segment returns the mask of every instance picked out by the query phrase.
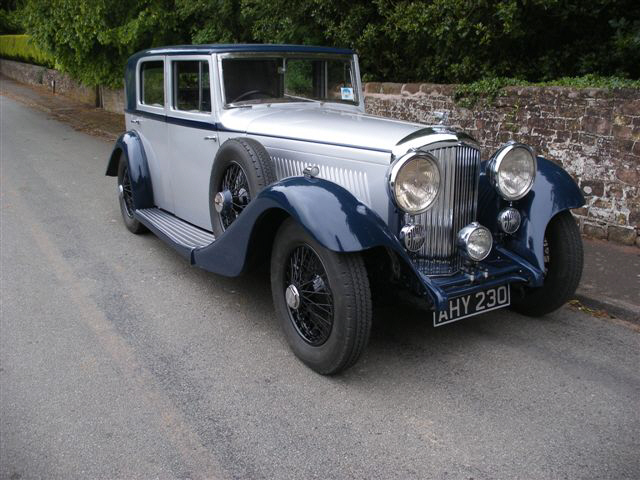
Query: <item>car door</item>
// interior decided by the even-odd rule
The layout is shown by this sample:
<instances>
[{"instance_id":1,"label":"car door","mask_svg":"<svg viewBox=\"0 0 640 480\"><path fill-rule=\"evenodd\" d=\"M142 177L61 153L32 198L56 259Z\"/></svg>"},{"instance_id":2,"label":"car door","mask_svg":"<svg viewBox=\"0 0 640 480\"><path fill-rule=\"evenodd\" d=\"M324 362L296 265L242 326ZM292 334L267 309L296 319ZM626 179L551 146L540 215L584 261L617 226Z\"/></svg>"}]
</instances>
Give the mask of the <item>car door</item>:
<instances>
[{"instance_id":1,"label":"car door","mask_svg":"<svg viewBox=\"0 0 640 480\"><path fill-rule=\"evenodd\" d=\"M173 195L175 210L177 216L199 227L211 230L209 203L209 182L213 161L218 148L218 140L214 109L212 103L213 80L212 57L208 55L192 55L188 56L168 56L167 61L170 74L169 104L167 114L167 122Z\"/></svg>"},{"instance_id":2,"label":"car door","mask_svg":"<svg viewBox=\"0 0 640 480\"><path fill-rule=\"evenodd\" d=\"M169 159L166 117L167 101L166 61L164 56L151 56L142 58L137 65L136 78L136 111L127 116L128 120L127 129L136 130L140 135L146 155L151 177L154 199L157 206L168 211L172 212L174 208Z\"/></svg>"}]
</instances>

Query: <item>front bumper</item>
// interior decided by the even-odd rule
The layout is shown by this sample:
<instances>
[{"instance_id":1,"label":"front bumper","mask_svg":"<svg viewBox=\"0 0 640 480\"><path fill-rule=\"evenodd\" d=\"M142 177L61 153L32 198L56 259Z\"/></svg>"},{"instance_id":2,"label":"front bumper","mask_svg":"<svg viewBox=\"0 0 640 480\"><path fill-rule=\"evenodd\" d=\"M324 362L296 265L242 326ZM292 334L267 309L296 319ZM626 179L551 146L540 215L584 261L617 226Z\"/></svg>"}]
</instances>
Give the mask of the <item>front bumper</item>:
<instances>
[{"instance_id":1,"label":"front bumper","mask_svg":"<svg viewBox=\"0 0 640 480\"><path fill-rule=\"evenodd\" d=\"M521 283L531 287L542 286L544 275L541 270L534 267L528 262L512 252L497 244L490 257L483 261L476 264L474 268L466 272L460 272L451 276L438 277L428 276L416 270L420 282L426 291L427 295L431 300L433 309L437 311L447 310L450 299L485 289L513 283Z\"/></svg>"}]
</instances>

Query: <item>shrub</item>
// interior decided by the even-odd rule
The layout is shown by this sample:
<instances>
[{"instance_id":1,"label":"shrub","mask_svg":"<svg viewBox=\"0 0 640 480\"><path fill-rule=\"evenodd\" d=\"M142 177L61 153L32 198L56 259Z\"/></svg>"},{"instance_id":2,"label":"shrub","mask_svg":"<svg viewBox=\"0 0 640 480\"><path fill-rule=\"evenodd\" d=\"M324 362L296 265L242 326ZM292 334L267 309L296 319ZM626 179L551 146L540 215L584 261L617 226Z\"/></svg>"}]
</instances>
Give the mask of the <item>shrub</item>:
<instances>
[{"instance_id":1,"label":"shrub","mask_svg":"<svg viewBox=\"0 0 640 480\"><path fill-rule=\"evenodd\" d=\"M49 67L53 67L54 63L51 57L33 44L29 35L0 35L0 57Z\"/></svg>"}]
</instances>

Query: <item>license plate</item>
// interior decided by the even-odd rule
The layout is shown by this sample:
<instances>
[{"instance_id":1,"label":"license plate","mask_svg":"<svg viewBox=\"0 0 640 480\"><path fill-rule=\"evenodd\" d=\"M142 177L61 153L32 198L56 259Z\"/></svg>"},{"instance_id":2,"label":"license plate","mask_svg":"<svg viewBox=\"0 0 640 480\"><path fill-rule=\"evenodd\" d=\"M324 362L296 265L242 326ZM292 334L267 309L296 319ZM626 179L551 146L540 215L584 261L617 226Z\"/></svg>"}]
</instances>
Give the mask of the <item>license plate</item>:
<instances>
[{"instance_id":1,"label":"license plate","mask_svg":"<svg viewBox=\"0 0 640 480\"><path fill-rule=\"evenodd\" d=\"M497 287L480 291L450 299L447 310L433 312L433 323L435 327L476 315L508 306L510 303L510 285L504 285Z\"/></svg>"}]
</instances>

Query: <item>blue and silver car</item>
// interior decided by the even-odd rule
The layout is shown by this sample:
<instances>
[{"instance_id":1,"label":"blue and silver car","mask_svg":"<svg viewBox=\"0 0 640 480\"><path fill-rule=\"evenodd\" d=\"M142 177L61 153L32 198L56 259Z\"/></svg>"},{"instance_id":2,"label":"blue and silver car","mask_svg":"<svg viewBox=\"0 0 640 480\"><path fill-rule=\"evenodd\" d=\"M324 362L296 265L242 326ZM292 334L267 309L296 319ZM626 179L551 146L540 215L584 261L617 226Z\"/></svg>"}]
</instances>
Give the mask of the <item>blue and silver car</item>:
<instances>
[{"instance_id":1,"label":"blue and silver car","mask_svg":"<svg viewBox=\"0 0 640 480\"><path fill-rule=\"evenodd\" d=\"M125 226L135 234L152 231L195 265L221 275L238 276L260 260L269 262L274 306L291 349L309 367L322 374L338 373L356 363L368 342L372 318L372 292L405 291L417 296L431 312L425 314L435 327L509 305L522 314L539 316L559 308L574 294L582 272L582 243L570 210L585 203L579 189L566 172L522 143L508 142L485 160L471 136L443 125L425 125L366 115L356 53L347 49L286 45L196 45L156 48L136 53L126 65L126 132L116 142L106 173L117 178L118 198Z\"/></svg>"}]
</instances>

